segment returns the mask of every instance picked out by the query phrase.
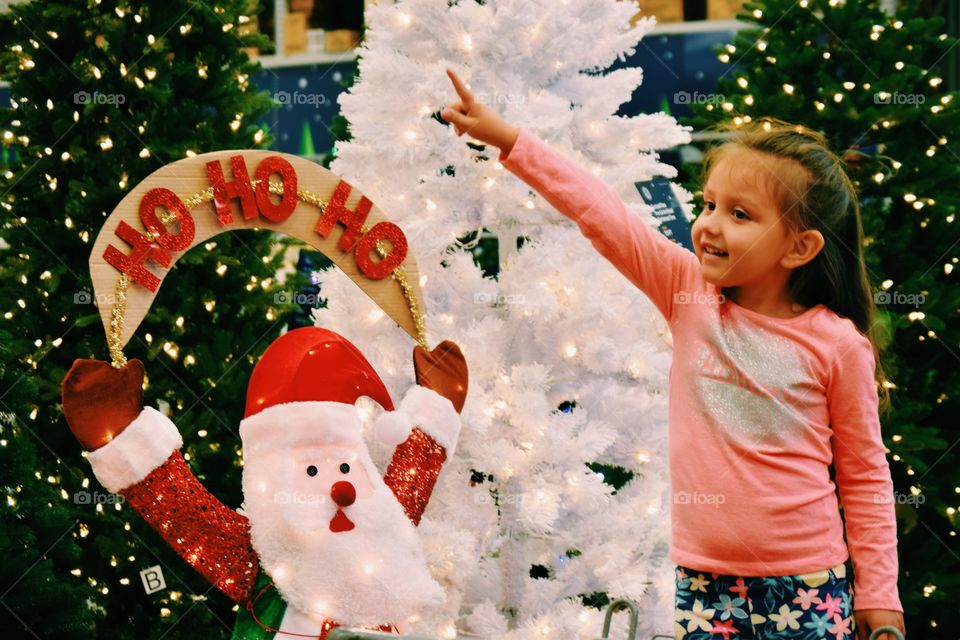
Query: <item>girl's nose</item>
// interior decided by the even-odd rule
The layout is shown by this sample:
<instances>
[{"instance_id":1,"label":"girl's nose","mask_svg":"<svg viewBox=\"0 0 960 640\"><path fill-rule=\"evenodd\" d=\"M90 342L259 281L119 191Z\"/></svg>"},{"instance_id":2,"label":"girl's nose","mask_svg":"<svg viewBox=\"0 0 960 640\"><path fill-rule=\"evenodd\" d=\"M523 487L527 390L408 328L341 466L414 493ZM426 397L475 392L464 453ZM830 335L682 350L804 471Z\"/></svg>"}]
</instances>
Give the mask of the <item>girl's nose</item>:
<instances>
[{"instance_id":1,"label":"girl's nose","mask_svg":"<svg viewBox=\"0 0 960 640\"><path fill-rule=\"evenodd\" d=\"M704 207L700 215L698 216L697 221L701 226L708 226L715 227L717 223L716 217L717 219L716 211L708 211L706 207Z\"/></svg>"},{"instance_id":2,"label":"girl's nose","mask_svg":"<svg viewBox=\"0 0 960 640\"><path fill-rule=\"evenodd\" d=\"M720 235L720 225L717 219L716 211L710 214L701 214L696 223L705 236L712 239L717 239Z\"/></svg>"},{"instance_id":3,"label":"girl's nose","mask_svg":"<svg viewBox=\"0 0 960 640\"><path fill-rule=\"evenodd\" d=\"M350 482L344 481L338 481L332 486L330 495L333 501L340 507L346 507L352 505L356 500L356 491L354 487Z\"/></svg>"}]
</instances>

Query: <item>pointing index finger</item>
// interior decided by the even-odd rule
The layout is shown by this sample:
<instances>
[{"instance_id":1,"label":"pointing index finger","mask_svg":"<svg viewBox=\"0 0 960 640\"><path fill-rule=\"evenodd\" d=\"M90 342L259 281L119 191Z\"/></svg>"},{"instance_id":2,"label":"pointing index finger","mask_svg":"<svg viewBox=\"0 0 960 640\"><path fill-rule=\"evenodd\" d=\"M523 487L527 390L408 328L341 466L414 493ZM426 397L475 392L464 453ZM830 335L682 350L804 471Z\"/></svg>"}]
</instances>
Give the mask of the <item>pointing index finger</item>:
<instances>
[{"instance_id":1,"label":"pointing index finger","mask_svg":"<svg viewBox=\"0 0 960 640\"><path fill-rule=\"evenodd\" d=\"M465 107L469 108L469 107L473 102L473 95L454 71L448 68L446 71L452 82Z\"/></svg>"}]
</instances>

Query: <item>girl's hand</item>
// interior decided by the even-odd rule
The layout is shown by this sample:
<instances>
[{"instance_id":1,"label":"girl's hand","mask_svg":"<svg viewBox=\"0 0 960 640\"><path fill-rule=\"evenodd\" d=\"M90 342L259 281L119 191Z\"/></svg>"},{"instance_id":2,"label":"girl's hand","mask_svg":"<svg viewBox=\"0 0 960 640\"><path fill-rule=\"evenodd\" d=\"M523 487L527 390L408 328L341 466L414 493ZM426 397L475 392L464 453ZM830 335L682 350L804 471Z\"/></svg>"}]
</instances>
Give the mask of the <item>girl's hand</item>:
<instances>
[{"instance_id":1,"label":"girl's hand","mask_svg":"<svg viewBox=\"0 0 960 640\"><path fill-rule=\"evenodd\" d=\"M504 154L508 154L516 141L519 131L517 127L505 121L491 108L477 101L467 87L451 69L447 69L447 73L460 99L447 105L441 112L442 119L453 124L455 130L458 136L468 133L474 138L488 144L498 147Z\"/></svg>"},{"instance_id":2,"label":"girl's hand","mask_svg":"<svg viewBox=\"0 0 960 640\"><path fill-rule=\"evenodd\" d=\"M870 633L875 629L885 626L890 626L898 629L906 636L903 614L898 611L875 609L861 610L854 613L856 623L858 640L868 640ZM894 640L894 635L887 633L882 633L877 640Z\"/></svg>"}]
</instances>

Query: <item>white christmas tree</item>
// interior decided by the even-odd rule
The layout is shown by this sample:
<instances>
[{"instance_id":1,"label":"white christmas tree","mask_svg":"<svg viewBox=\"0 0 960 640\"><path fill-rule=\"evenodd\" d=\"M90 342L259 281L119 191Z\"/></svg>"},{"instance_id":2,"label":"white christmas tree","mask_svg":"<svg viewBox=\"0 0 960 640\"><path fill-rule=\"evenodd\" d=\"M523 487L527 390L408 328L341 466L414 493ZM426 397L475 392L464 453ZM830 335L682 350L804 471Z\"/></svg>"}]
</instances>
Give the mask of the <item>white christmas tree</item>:
<instances>
[{"instance_id":1,"label":"white christmas tree","mask_svg":"<svg viewBox=\"0 0 960 640\"><path fill-rule=\"evenodd\" d=\"M630 25L636 4L611 0L460 0L409 0L370 8L358 82L339 100L353 139L340 147L332 169L378 204L404 230L422 275L429 345L451 338L461 346L470 366L470 384L459 447L442 476L420 529L432 568L451 596L447 607L417 622L417 632L440 637L479 635L485 638L598 638L604 612L584 604L581 596L600 592L640 603L640 638L673 628L673 566L667 557L670 496L667 471L667 377L671 354L668 327L653 305L595 251L574 226L497 162L498 150L467 143L433 115L456 97L443 69L455 68L479 98L489 100L507 120L525 127L603 178L643 217L654 223L633 182L677 174L653 152L689 141L689 132L663 113L627 118L614 115L643 79L639 68L602 72L630 52L655 24L649 18ZM337 271L319 274L328 307L316 313L316 323L347 335L378 367L396 398L413 382L410 339ZM457 242L473 232L499 238L499 274L485 278L469 247ZM587 462L621 466L634 476L617 492ZM685 204L690 194L675 189Z\"/></svg>"}]
</instances>

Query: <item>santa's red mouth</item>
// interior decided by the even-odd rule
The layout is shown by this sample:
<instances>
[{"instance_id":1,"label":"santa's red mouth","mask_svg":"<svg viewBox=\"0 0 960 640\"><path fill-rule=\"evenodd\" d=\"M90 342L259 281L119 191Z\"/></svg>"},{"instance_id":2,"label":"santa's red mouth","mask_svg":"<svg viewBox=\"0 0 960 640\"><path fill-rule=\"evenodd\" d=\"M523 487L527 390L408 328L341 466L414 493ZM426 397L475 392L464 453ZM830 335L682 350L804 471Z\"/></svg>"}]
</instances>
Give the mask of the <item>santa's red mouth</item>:
<instances>
[{"instance_id":1,"label":"santa's red mouth","mask_svg":"<svg viewBox=\"0 0 960 640\"><path fill-rule=\"evenodd\" d=\"M349 531L355 528L355 524L348 518L342 509L338 509L334 517L330 522L329 527L332 532L344 532Z\"/></svg>"}]
</instances>

